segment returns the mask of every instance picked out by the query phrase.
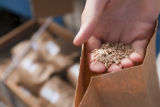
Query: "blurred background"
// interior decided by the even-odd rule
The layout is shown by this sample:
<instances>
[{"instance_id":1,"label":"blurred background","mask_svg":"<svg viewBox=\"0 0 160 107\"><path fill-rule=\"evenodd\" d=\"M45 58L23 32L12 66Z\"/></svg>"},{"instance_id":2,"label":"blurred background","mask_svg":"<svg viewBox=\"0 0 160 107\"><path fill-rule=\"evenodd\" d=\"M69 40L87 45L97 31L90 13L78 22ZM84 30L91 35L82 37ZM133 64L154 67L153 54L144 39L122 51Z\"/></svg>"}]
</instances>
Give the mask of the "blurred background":
<instances>
[{"instance_id":1,"label":"blurred background","mask_svg":"<svg viewBox=\"0 0 160 107\"><path fill-rule=\"evenodd\" d=\"M71 43L74 37L80 28L81 14L83 10L85 4L85 0L19 0L0 0L0 76L1 80L0 87L0 107L41 107L73 107L74 103L74 94L78 77L79 71L79 66L81 47L76 47ZM160 27L158 27L157 32L156 46L157 62L157 66L160 70L160 54L159 56L160 48Z\"/></svg>"}]
</instances>

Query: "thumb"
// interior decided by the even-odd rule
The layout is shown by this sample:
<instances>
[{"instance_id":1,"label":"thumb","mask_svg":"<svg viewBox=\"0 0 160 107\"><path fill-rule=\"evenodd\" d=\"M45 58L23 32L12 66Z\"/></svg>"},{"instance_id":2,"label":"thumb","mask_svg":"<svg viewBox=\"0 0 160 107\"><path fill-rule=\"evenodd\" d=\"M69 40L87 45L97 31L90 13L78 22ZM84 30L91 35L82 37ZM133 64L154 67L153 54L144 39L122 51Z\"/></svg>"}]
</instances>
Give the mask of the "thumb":
<instances>
[{"instance_id":1,"label":"thumb","mask_svg":"<svg viewBox=\"0 0 160 107\"><path fill-rule=\"evenodd\" d=\"M87 0L82 16L82 20L80 29L74 40L74 44L76 45L80 45L84 43L93 35L94 31L96 28L96 26L99 20L101 15L102 15L103 10L105 6L108 2L110 0Z\"/></svg>"}]
</instances>

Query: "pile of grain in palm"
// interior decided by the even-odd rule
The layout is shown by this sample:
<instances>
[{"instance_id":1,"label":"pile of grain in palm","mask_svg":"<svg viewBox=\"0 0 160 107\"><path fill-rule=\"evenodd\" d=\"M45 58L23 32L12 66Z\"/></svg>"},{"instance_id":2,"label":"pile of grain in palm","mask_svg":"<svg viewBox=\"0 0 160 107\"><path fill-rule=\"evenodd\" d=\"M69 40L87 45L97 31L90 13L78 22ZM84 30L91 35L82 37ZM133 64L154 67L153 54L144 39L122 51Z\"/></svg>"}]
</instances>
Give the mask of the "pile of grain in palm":
<instances>
[{"instance_id":1,"label":"pile of grain in palm","mask_svg":"<svg viewBox=\"0 0 160 107\"><path fill-rule=\"evenodd\" d=\"M119 43L106 43L102 44L101 48L93 50L92 52L94 56L94 60L97 61L98 61L104 64L107 69L110 65L115 63L115 64L119 65L121 60L121 59L129 57L129 55L133 52L133 48L132 50L131 45L127 44Z\"/></svg>"}]
</instances>

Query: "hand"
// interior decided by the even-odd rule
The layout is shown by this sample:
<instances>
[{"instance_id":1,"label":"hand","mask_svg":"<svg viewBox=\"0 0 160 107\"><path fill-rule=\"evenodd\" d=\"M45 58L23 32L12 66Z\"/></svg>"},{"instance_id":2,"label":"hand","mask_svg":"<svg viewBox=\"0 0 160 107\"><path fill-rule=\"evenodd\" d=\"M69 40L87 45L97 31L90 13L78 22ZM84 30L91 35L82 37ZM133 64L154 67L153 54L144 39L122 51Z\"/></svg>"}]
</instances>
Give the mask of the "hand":
<instances>
[{"instance_id":1,"label":"hand","mask_svg":"<svg viewBox=\"0 0 160 107\"><path fill-rule=\"evenodd\" d=\"M97 48L100 48L102 43L107 42L120 42L127 43L131 44L131 45L134 50L134 52L130 54L129 58L126 58L121 60L121 65L123 66L119 66L115 64L113 64L108 68L108 72L111 72L120 70L123 68L127 68L133 66L142 62L144 57L146 47L153 32L155 27L155 23L159 14L160 0L87 0L85 8L82 15L81 27L77 35L74 40L74 44L76 45L80 45L86 42L87 42L88 52L89 66L92 72L102 72L107 71L103 63L93 61L94 57L91 53L91 51Z\"/></svg>"}]
</instances>

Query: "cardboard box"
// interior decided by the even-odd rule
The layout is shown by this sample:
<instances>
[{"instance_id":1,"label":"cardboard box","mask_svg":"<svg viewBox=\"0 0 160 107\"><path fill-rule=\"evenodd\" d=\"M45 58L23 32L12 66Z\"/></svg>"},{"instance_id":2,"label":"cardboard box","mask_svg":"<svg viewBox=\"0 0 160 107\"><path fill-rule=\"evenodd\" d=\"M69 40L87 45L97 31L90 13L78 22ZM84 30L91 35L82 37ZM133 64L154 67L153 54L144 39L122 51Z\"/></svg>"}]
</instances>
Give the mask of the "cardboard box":
<instances>
[{"instance_id":1,"label":"cardboard box","mask_svg":"<svg viewBox=\"0 0 160 107\"><path fill-rule=\"evenodd\" d=\"M32 103L33 100L35 103L38 101L35 102L36 98L33 95L31 96L26 95L26 93L23 93L25 92L21 90L21 86L19 85L19 81L18 72L14 71L9 77L10 78L10 82L7 82L7 86L12 87L12 92L9 88L9 90L5 88L0 85L0 100L1 98L3 102L3 100L8 103L7 104L11 105L8 107L12 107L15 106L19 107L18 105L23 105L23 107L27 107L28 104L28 106L32 105L29 103ZM2 79L3 74L11 62L11 60L9 59L3 59L5 60L1 60L0 67L1 68L3 69L0 69L0 75ZM28 102L25 100L23 99L27 99L28 98L32 99L32 100ZM21 100L24 101L23 104L21 102ZM24 103L27 103L27 106L26 104ZM18 97L19 99L16 98ZM31 106L32 107L33 105Z\"/></svg>"},{"instance_id":2,"label":"cardboard box","mask_svg":"<svg viewBox=\"0 0 160 107\"><path fill-rule=\"evenodd\" d=\"M58 76L54 76L43 85L41 89L38 93L37 95L33 93L26 88L24 86L20 85L21 81L19 78L18 71L15 70L8 78L7 82L6 83L9 89L16 95L15 98L17 97L21 100L17 103L20 103L20 101L24 102L20 105L23 105L25 107L54 107L52 106L61 107L72 107L74 100L74 89L65 82L60 78ZM6 66L8 65L4 65L4 67ZM0 98L1 100L1 96ZM13 96L12 98L14 98Z\"/></svg>"},{"instance_id":3,"label":"cardboard box","mask_svg":"<svg viewBox=\"0 0 160 107\"><path fill-rule=\"evenodd\" d=\"M58 16L62 15L66 13L72 12L73 8L73 0L31 0L31 1L33 16L36 18L51 16Z\"/></svg>"},{"instance_id":4,"label":"cardboard box","mask_svg":"<svg viewBox=\"0 0 160 107\"><path fill-rule=\"evenodd\" d=\"M39 21L37 22L33 20L26 22L25 24L17 28L11 32L3 36L5 38L1 39L0 40L0 52L2 53L7 52L16 44L24 40L29 39L32 35L39 27L43 22L44 21ZM21 88L23 87L19 84L19 81L17 75L18 72L14 71L13 72L6 81L6 85L11 93L13 94L12 98L13 98L16 104L24 105L30 107L41 107L41 105L39 100L35 95L31 94L26 94L22 91L21 90L25 87ZM50 24L47 30L48 31L51 33L53 33L58 36L56 37L62 38L71 44L74 37L74 35L70 32L64 28L53 22L53 23ZM3 76L3 74L4 73L0 72L0 75ZM77 50L72 50L68 49L73 52ZM5 72L5 70L2 71ZM26 96L29 95L31 96Z\"/></svg>"},{"instance_id":5,"label":"cardboard box","mask_svg":"<svg viewBox=\"0 0 160 107\"><path fill-rule=\"evenodd\" d=\"M0 38L0 52L4 52L4 50L9 49L12 47L16 44L23 40L29 39L36 30L37 32L37 30L44 21L45 20L41 20L35 21L36 20L31 20L18 27L12 31L3 36L3 38ZM67 41L68 41L71 45L74 37L74 34L73 34L69 31L57 24L58 23L52 22L53 23L49 25L48 30L49 32L53 32L53 33L61 38L62 38Z\"/></svg>"},{"instance_id":6,"label":"cardboard box","mask_svg":"<svg viewBox=\"0 0 160 107\"><path fill-rule=\"evenodd\" d=\"M36 40L32 46L32 49L23 57L16 70L18 71L20 82L21 85L28 89L36 95L38 95L40 87L48 80L51 75L56 74L56 73L61 71L73 63L72 51L68 51L74 46L67 47L66 45L65 47L59 43L57 42L59 38L58 37L54 38L52 36L49 32L45 31L41 36L41 37ZM22 50L22 49L26 49L29 44L29 40L26 40L21 42L12 48L11 52L12 54L12 59L21 55L23 51ZM64 40L63 43L67 44ZM65 54L70 54L72 55L67 55ZM29 80L27 79L30 78Z\"/></svg>"},{"instance_id":7,"label":"cardboard box","mask_svg":"<svg viewBox=\"0 0 160 107\"><path fill-rule=\"evenodd\" d=\"M160 100L159 102L160 96L159 83L158 78L155 61L155 38L156 34L155 31L148 45L146 50L146 54L144 60L142 64L122 70L118 72L101 74L94 73L90 71L88 66L87 59L86 50L86 46L85 44L82 48L82 53L80 67L80 72L79 76L77 89L76 94L75 107L159 107L160 105Z\"/></svg>"}]
</instances>

